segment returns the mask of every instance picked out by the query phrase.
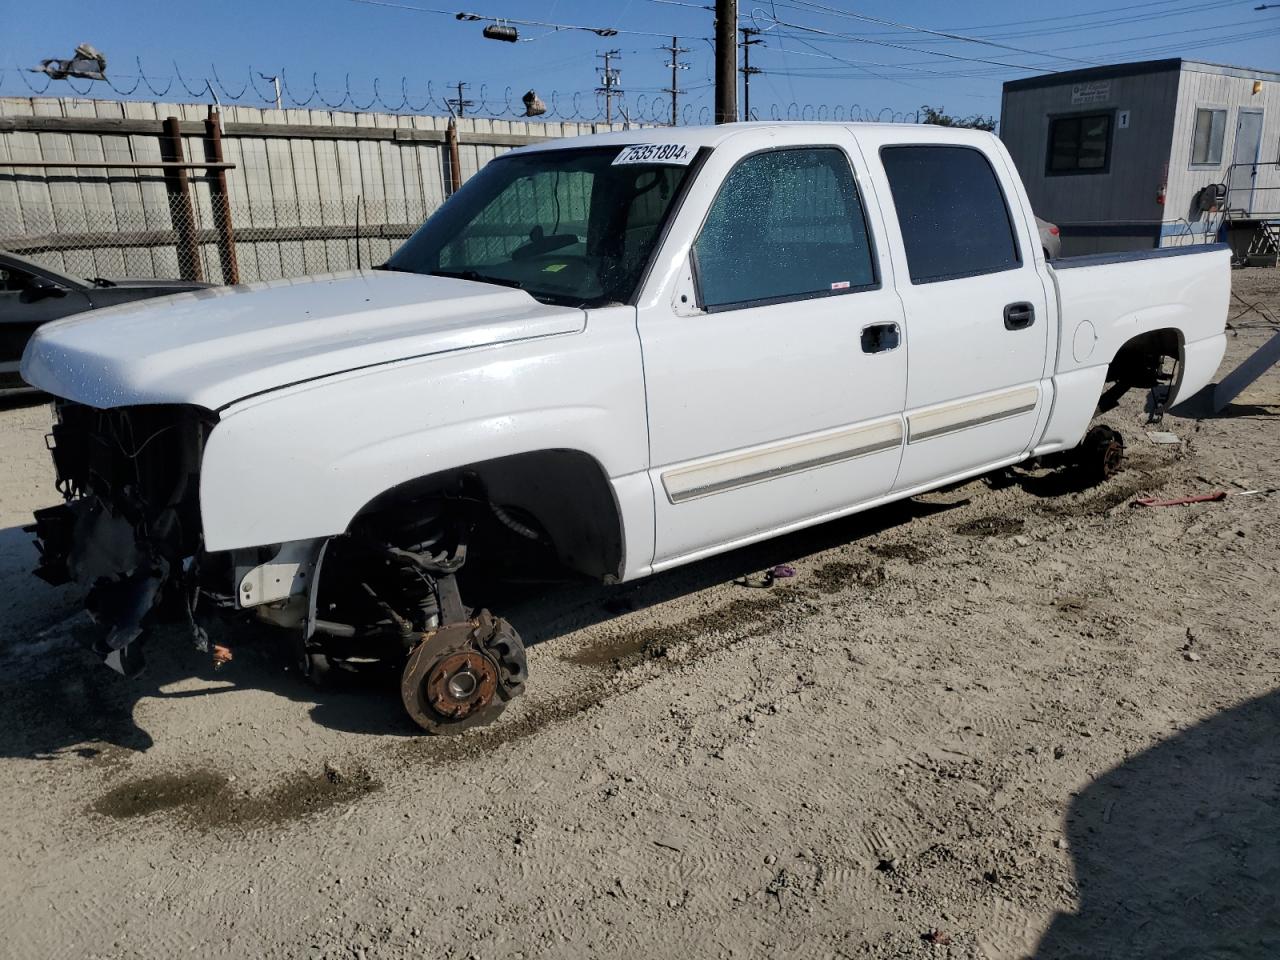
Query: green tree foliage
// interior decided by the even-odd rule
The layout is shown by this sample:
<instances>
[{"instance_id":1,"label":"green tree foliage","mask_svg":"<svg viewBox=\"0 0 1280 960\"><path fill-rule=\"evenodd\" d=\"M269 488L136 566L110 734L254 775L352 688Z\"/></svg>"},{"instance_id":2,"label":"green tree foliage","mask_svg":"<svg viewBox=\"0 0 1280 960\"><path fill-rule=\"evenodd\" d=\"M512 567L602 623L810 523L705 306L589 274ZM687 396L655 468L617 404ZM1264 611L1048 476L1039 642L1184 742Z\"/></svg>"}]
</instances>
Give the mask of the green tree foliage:
<instances>
[{"instance_id":1,"label":"green tree foliage","mask_svg":"<svg viewBox=\"0 0 1280 960\"><path fill-rule=\"evenodd\" d=\"M928 105L922 105L921 110L923 123L949 127L967 128L988 131L995 131L996 121L994 117L985 117L978 115L963 118L951 116L945 112L945 107L935 107Z\"/></svg>"}]
</instances>

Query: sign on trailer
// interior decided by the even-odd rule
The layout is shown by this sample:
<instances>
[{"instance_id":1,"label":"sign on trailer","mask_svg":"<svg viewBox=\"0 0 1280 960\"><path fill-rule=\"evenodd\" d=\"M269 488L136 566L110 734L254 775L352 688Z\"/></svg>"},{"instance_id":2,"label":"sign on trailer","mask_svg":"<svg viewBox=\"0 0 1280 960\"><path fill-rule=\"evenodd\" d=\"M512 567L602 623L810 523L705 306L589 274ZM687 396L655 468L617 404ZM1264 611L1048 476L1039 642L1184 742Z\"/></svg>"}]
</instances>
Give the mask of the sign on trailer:
<instances>
[{"instance_id":1,"label":"sign on trailer","mask_svg":"<svg viewBox=\"0 0 1280 960\"><path fill-rule=\"evenodd\" d=\"M1103 103L1111 100L1111 89L1112 85L1110 80L1101 80L1078 83L1072 85L1071 104L1086 104Z\"/></svg>"}]
</instances>

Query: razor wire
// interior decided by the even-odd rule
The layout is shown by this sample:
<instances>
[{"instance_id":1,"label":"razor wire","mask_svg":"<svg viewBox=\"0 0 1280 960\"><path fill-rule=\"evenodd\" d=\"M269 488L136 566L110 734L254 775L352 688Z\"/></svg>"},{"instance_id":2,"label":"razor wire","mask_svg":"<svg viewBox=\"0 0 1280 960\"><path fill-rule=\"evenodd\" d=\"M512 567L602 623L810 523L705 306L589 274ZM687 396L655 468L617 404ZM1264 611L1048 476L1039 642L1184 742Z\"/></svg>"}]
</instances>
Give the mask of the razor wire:
<instances>
[{"instance_id":1,"label":"razor wire","mask_svg":"<svg viewBox=\"0 0 1280 960\"><path fill-rule=\"evenodd\" d=\"M468 116L490 119L598 122L610 115L635 124L664 125L671 123L671 97L640 93L629 100L617 97L611 105L599 91L551 91L542 97L546 112L530 117L521 96L509 85L498 90L483 82L475 91L468 90ZM353 85L351 73L344 73L341 88L325 87L316 71L308 81L297 81L281 68L279 72L281 106L295 109L318 108L364 112L375 110L391 114L446 115L454 113L450 95L457 86L427 81L425 91L412 92L407 76L395 83L374 76L366 92ZM66 79L71 90L80 97L90 96L96 84L104 84L119 98L134 98L140 94L162 100L177 88L193 99L213 98L221 103L269 107L275 104L274 91L266 92L258 84L259 71L250 65L242 83L237 79L225 80L214 63L203 77L184 72L176 60L169 75L148 74L138 56L136 75L114 75L103 81L89 81L84 89ZM919 111L903 111L887 107L790 101L768 105L766 114L753 109L751 119L901 122L919 122ZM713 111L707 103L678 103L677 115L682 125L712 123ZM0 67L0 91L8 73L15 73L27 91L36 96L48 95L54 82L50 77L41 84L31 82L28 69Z\"/></svg>"}]
</instances>

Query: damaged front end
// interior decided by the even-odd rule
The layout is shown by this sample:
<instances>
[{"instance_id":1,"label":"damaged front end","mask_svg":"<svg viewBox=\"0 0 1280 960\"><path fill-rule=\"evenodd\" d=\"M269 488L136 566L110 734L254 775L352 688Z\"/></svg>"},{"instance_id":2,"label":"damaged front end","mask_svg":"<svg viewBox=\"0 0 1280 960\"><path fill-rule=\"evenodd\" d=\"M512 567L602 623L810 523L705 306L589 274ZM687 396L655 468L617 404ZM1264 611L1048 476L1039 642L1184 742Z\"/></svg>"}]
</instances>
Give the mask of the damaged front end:
<instances>
[{"instance_id":1,"label":"damaged front end","mask_svg":"<svg viewBox=\"0 0 1280 960\"><path fill-rule=\"evenodd\" d=\"M72 402L60 402L49 443L64 504L38 511L31 527L41 559L35 574L52 585L75 583L87 592L86 606L101 629L93 647L108 665L128 678L143 669L142 647L151 627L163 622L184 623L198 649L210 652L215 666L231 658L229 648L213 646L195 616L209 608L276 627L293 638L294 663L303 675L318 682L333 671L353 672L367 666L393 664L401 670L400 695L408 714L420 727L434 733L454 733L494 720L523 689L528 667L521 639L509 622L462 604L457 578L475 541L502 557L522 546L542 557L549 541L531 515L493 503L483 480L473 471L458 471L420 486L409 484L371 502L343 534L207 552L199 494L205 451L218 418L204 409L187 405L144 405L103 410Z\"/></svg>"},{"instance_id":2,"label":"damaged front end","mask_svg":"<svg viewBox=\"0 0 1280 960\"><path fill-rule=\"evenodd\" d=\"M25 529L35 535L41 561L34 574L54 586L74 582L87 590L86 607L105 631L94 647L107 664L126 676L136 675L142 668L141 643L150 624L161 618L185 619L199 644L207 642L194 620L196 565L202 549L198 496L199 471L204 445L217 417L191 405L158 405L100 409L62 400L57 407L57 420L48 439L64 504L35 512L35 523Z\"/></svg>"}]
</instances>

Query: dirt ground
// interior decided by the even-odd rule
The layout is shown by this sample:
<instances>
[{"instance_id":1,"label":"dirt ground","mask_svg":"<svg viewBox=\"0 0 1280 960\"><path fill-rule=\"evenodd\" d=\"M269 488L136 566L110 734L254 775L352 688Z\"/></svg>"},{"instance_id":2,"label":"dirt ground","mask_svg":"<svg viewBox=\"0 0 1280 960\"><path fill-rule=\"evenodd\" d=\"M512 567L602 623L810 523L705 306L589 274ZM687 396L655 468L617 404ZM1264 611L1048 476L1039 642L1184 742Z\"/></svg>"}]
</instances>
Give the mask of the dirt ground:
<instances>
[{"instance_id":1,"label":"dirt ground","mask_svg":"<svg viewBox=\"0 0 1280 960\"><path fill-rule=\"evenodd\" d=\"M20 528L33 508L56 501L44 440L47 406L0 410L0 957L733 957L1244 958L1280 956L1280 512L1280 370L1272 370L1217 419L1169 415L1158 429L1147 426L1137 400L1108 416L1130 444L1126 470L1102 486L1076 493L1047 473L987 478L617 589L565 587L505 609L530 642L531 685L497 725L456 739L418 738L377 680L318 693L284 670L270 645L241 635L235 662L217 673L180 635L156 638L144 680L124 682L84 652L75 596L27 576L35 556ZM1280 270L1237 272L1236 293L1280 315ZM1231 367L1272 333L1264 318L1235 302ZM1134 497L1217 491L1227 500L1173 508L1131 508ZM797 575L763 590L731 582L782 562ZM1149 429L1173 431L1181 443L1153 444Z\"/></svg>"}]
</instances>

